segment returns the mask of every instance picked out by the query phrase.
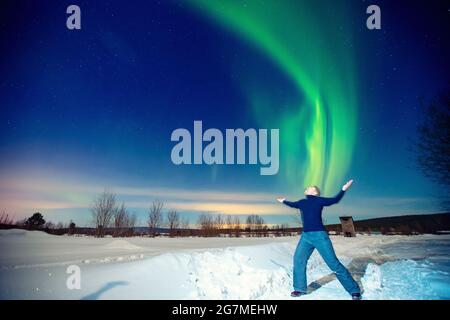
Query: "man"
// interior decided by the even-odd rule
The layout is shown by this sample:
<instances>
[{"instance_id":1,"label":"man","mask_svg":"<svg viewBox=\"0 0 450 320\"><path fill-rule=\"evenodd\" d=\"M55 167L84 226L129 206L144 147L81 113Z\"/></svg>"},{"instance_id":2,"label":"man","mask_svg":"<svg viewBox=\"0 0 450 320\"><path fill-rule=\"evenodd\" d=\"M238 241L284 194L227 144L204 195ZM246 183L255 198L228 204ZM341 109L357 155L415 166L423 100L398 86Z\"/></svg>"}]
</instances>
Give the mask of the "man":
<instances>
[{"instance_id":1,"label":"man","mask_svg":"<svg viewBox=\"0 0 450 320\"><path fill-rule=\"evenodd\" d=\"M294 297L298 297L307 293L307 286L306 271L308 259L316 248L330 269L336 274L337 278L354 300L361 300L361 292L359 287L348 271L340 262L337 258L327 232L324 227L322 221L322 211L324 206L329 206L338 203L344 195L346 190L352 185L353 180L349 180L335 197L330 198L320 197L320 189L316 186L307 187L304 193L307 198L294 202L287 201L284 197L276 200L290 207L299 209L300 211L303 224L303 232L294 254L293 286L294 290L290 295Z\"/></svg>"}]
</instances>

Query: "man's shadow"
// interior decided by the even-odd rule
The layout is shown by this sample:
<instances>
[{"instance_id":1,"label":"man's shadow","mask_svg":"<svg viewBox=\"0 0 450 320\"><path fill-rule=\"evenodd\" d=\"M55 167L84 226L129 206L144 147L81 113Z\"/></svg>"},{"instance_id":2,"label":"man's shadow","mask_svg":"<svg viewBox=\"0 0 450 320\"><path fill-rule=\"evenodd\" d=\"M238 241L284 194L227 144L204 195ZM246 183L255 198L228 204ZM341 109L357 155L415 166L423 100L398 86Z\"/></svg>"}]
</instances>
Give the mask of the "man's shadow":
<instances>
[{"instance_id":1,"label":"man's shadow","mask_svg":"<svg viewBox=\"0 0 450 320\"><path fill-rule=\"evenodd\" d=\"M105 292L114 288L118 286L122 286L130 284L129 283L125 281L112 281L114 282L109 282L102 287L98 290L91 294L85 296L80 300L96 300Z\"/></svg>"}]
</instances>

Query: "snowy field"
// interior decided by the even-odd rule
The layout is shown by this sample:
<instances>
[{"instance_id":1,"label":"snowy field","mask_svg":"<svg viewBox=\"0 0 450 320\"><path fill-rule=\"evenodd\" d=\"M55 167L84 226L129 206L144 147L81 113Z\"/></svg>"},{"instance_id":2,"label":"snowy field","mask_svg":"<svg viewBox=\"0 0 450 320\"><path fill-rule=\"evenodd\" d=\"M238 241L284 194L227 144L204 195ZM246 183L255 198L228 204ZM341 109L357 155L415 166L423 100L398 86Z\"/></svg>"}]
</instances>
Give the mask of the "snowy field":
<instances>
[{"instance_id":1,"label":"snowy field","mask_svg":"<svg viewBox=\"0 0 450 320\"><path fill-rule=\"evenodd\" d=\"M299 237L262 238L105 238L54 236L37 231L14 230L0 230L0 299L291 299L290 294L292 282L292 256ZM450 236L423 235L419 236L365 236L359 235L355 238L331 237L338 256L364 288L364 299L450 299ZM308 269L309 295L300 299L349 299L349 297L324 263L316 251L309 260ZM69 290L66 285L67 269L71 265L78 265L81 271L81 289Z\"/></svg>"}]
</instances>

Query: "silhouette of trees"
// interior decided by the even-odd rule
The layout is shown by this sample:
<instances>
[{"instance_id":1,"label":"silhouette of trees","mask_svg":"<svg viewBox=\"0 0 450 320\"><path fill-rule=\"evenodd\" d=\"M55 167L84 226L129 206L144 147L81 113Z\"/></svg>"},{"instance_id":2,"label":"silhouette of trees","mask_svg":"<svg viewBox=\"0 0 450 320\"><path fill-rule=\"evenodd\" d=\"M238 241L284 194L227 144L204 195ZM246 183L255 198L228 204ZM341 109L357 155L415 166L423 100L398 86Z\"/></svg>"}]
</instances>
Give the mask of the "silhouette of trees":
<instances>
[{"instance_id":1,"label":"silhouette of trees","mask_svg":"<svg viewBox=\"0 0 450 320\"><path fill-rule=\"evenodd\" d=\"M215 230L215 226L214 217L210 214L201 214L200 216L199 214L198 222L197 222L200 228L202 236L212 236L216 233Z\"/></svg>"},{"instance_id":2,"label":"silhouette of trees","mask_svg":"<svg viewBox=\"0 0 450 320\"><path fill-rule=\"evenodd\" d=\"M200 215L199 216L197 221L200 231L200 235L205 236L215 236L225 234L230 237L233 235L238 238L241 234L242 228L245 227L245 232L250 236L269 236L269 229L265 223L264 219L261 216L253 214L248 216L247 217L243 226L238 215L234 216L229 215L224 218L221 214L215 216L211 214L205 213Z\"/></svg>"},{"instance_id":3,"label":"silhouette of trees","mask_svg":"<svg viewBox=\"0 0 450 320\"><path fill-rule=\"evenodd\" d=\"M76 233L76 224L71 220L70 219L68 234L71 235L72 235Z\"/></svg>"},{"instance_id":4,"label":"silhouette of trees","mask_svg":"<svg viewBox=\"0 0 450 320\"><path fill-rule=\"evenodd\" d=\"M8 215L4 210L0 216L0 224L7 225L12 225L13 223L13 221L11 217L9 217L9 213Z\"/></svg>"},{"instance_id":5,"label":"silhouette of trees","mask_svg":"<svg viewBox=\"0 0 450 320\"><path fill-rule=\"evenodd\" d=\"M169 210L167 213L167 223L169 228L169 232L171 236L173 236L175 232L175 230L179 228L180 224L180 217L177 211L175 210Z\"/></svg>"},{"instance_id":6,"label":"silhouette of trees","mask_svg":"<svg viewBox=\"0 0 450 320\"><path fill-rule=\"evenodd\" d=\"M94 200L94 204L91 208L91 212L96 229L96 235L99 237L103 237L105 233L105 228L109 227L117 209L116 204L116 195L113 193L106 190Z\"/></svg>"},{"instance_id":7,"label":"silhouette of trees","mask_svg":"<svg viewBox=\"0 0 450 320\"><path fill-rule=\"evenodd\" d=\"M136 225L137 221L137 217L135 213L131 213L127 212L127 213L125 216L124 226L125 228L125 233L122 235L128 236L132 236L134 233L134 229Z\"/></svg>"},{"instance_id":8,"label":"silhouette of trees","mask_svg":"<svg viewBox=\"0 0 450 320\"><path fill-rule=\"evenodd\" d=\"M221 214L217 214L214 222L215 225L215 229L217 229L219 233L223 229L225 222Z\"/></svg>"},{"instance_id":9,"label":"silhouette of trees","mask_svg":"<svg viewBox=\"0 0 450 320\"><path fill-rule=\"evenodd\" d=\"M163 215L162 210L164 205L163 202L157 201L153 201L153 202L149 210L148 217L148 225L152 236L155 236L157 232L157 228L158 228L162 225L163 221Z\"/></svg>"},{"instance_id":10,"label":"silhouette of trees","mask_svg":"<svg viewBox=\"0 0 450 320\"><path fill-rule=\"evenodd\" d=\"M265 223L264 219L261 216L253 214L247 217L246 222L246 228L249 232L259 236L263 235L262 231L264 231L264 227Z\"/></svg>"},{"instance_id":11,"label":"silhouette of trees","mask_svg":"<svg viewBox=\"0 0 450 320\"><path fill-rule=\"evenodd\" d=\"M113 236L115 237L119 236L123 233L125 228L127 227L128 221L128 215L129 215L125 206L125 203L122 202L121 206L113 210L114 214L114 231Z\"/></svg>"},{"instance_id":12,"label":"silhouette of trees","mask_svg":"<svg viewBox=\"0 0 450 320\"><path fill-rule=\"evenodd\" d=\"M239 237L241 232L241 224L239 216L234 216L233 223L234 231L234 235L237 237Z\"/></svg>"},{"instance_id":13,"label":"silhouette of trees","mask_svg":"<svg viewBox=\"0 0 450 320\"><path fill-rule=\"evenodd\" d=\"M418 140L416 144L417 156L417 161L419 166L425 175L437 183L446 187L450 187L450 121L450 90L448 89L438 95L426 105L421 101L421 106L424 110L424 114L422 121L418 127Z\"/></svg>"},{"instance_id":14,"label":"silhouette of trees","mask_svg":"<svg viewBox=\"0 0 450 320\"><path fill-rule=\"evenodd\" d=\"M35 213L25 221L25 225L27 228L34 229L38 229L43 227L46 222L41 213L37 212Z\"/></svg>"}]
</instances>

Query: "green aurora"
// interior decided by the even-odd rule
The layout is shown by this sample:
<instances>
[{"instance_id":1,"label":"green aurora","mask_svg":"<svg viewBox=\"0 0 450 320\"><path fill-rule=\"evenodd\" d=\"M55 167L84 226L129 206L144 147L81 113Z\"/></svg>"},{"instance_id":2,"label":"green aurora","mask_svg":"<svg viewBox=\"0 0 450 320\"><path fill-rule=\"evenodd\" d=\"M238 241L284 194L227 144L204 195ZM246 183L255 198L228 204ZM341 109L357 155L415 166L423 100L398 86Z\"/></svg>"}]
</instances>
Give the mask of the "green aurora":
<instances>
[{"instance_id":1,"label":"green aurora","mask_svg":"<svg viewBox=\"0 0 450 320\"><path fill-rule=\"evenodd\" d=\"M299 97L287 112L277 104L271 104L266 101L274 102L270 90L243 90L248 96L253 116L265 124L277 125L280 130L280 150L287 150L280 159L284 174L280 177L291 186L300 191L307 185L320 185L325 193L333 192L347 177L356 141L357 104L354 59L352 47L352 32L349 25L349 14L351 9L344 2L316 1L234 1L210 0L190 0L189 3L202 14L219 23L253 45L272 61L292 83L298 92Z\"/></svg>"}]
</instances>

